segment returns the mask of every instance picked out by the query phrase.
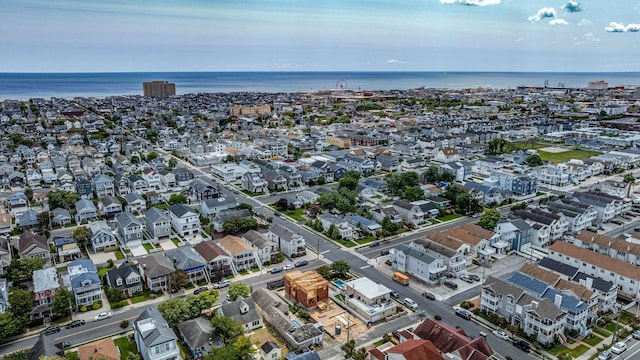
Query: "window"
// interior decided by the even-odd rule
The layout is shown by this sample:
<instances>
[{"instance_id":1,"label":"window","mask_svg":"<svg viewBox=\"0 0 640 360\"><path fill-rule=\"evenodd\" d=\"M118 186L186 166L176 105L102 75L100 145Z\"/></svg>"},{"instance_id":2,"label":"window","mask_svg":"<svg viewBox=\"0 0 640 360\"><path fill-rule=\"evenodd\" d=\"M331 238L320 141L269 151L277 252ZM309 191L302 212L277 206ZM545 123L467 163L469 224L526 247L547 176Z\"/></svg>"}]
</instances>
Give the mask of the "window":
<instances>
[{"instance_id":1,"label":"window","mask_svg":"<svg viewBox=\"0 0 640 360\"><path fill-rule=\"evenodd\" d=\"M168 351L170 350L170 343L166 343L165 346L165 350Z\"/></svg>"}]
</instances>

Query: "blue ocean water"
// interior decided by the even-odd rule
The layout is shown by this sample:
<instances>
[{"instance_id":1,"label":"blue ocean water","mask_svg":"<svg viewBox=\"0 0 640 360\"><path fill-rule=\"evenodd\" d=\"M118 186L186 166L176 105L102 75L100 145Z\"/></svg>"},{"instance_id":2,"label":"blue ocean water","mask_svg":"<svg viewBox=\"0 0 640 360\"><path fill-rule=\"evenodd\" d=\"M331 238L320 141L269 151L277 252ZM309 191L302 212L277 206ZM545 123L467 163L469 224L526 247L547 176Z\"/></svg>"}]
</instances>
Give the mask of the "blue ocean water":
<instances>
[{"instance_id":1,"label":"blue ocean water","mask_svg":"<svg viewBox=\"0 0 640 360\"><path fill-rule=\"evenodd\" d=\"M302 92L335 89L338 81L344 80L348 89L361 90L402 90L421 87L454 89L484 87L489 88L514 88L518 86L549 86L586 87L589 81L600 80L606 81L611 85L640 86L640 72L624 73L546 73L524 72L141 72L129 73L0 73L0 100L9 99L49 98L54 97L64 98L93 96L100 97L119 95L142 95L142 81L163 80L176 83L176 94L250 91L263 92Z\"/></svg>"}]
</instances>

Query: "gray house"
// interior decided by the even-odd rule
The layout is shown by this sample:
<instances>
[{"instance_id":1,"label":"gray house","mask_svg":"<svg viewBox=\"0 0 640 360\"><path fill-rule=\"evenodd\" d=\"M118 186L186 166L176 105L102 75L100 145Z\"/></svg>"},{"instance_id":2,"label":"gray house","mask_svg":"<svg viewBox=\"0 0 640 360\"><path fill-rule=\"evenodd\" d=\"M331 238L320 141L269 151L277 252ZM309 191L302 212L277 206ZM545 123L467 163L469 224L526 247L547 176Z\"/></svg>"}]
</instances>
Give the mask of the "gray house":
<instances>
[{"instance_id":1,"label":"gray house","mask_svg":"<svg viewBox=\"0 0 640 360\"><path fill-rule=\"evenodd\" d=\"M76 211L76 222L79 223L86 221L91 221L97 219L98 215L98 212L96 207L92 201L86 199L82 199L75 203Z\"/></svg>"},{"instance_id":2,"label":"gray house","mask_svg":"<svg viewBox=\"0 0 640 360\"><path fill-rule=\"evenodd\" d=\"M223 316L228 317L241 323L243 326L245 333L247 333L260 328L263 327L263 318L257 310L253 298L250 296L246 298L239 297L235 301L224 304L217 309L217 316Z\"/></svg>"},{"instance_id":3,"label":"gray house","mask_svg":"<svg viewBox=\"0 0 640 360\"><path fill-rule=\"evenodd\" d=\"M131 212L124 212L116 217L117 229L117 236L122 246L126 248L141 246L143 237L143 225Z\"/></svg>"},{"instance_id":4,"label":"gray house","mask_svg":"<svg viewBox=\"0 0 640 360\"><path fill-rule=\"evenodd\" d=\"M133 323L134 336L137 348L143 360L172 360L181 359L180 352L177 342L178 339L176 335L156 308L148 307L143 312Z\"/></svg>"},{"instance_id":5,"label":"gray house","mask_svg":"<svg viewBox=\"0 0 640 360\"><path fill-rule=\"evenodd\" d=\"M202 357L209 352L210 348L221 348L225 345L220 337L214 333L209 320L204 317L198 317L196 318L182 322L177 325L179 335L182 339L187 348L193 357L197 359Z\"/></svg>"},{"instance_id":6,"label":"gray house","mask_svg":"<svg viewBox=\"0 0 640 360\"><path fill-rule=\"evenodd\" d=\"M136 293L143 291L142 280L139 270L136 266L131 266L128 262L124 262L116 269L110 270L106 272L107 282L111 288L123 291L127 296L131 296Z\"/></svg>"},{"instance_id":7,"label":"gray house","mask_svg":"<svg viewBox=\"0 0 640 360\"><path fill-rule=\"evenodd\" d=\"M101 220L92 222L87 225L90 235L90 239L92 246L95 251L104 249L106 247L116 246L117 242L115 237L111 229L108 225L105 220Z\"/></svg>"},{"instance_id":8,"label":"gray house","mask_svg":"<svg viewBox=\"0 0 640 360\"><path fill-rule=\"evenodd\" d=\"M441 258L437 258L429 254L425 251L420 251L419 249L402 244L390 250L392 268L403 273L416 277L429 284L436 284L447 269Z\"/></svg>"},{"instance_id":9,"label":"gray house","mask_svg":"<svg viewBox=\"0 0 640 360\"><path fill-rule=\"evenodd\" d=\"M171 233L171 221L168 215L158 208L152 206L145 214L144 218L146 226L146 231L149 235L152 238L156 241L161 238L169 237Z\"/></svg>"}]
</instances>

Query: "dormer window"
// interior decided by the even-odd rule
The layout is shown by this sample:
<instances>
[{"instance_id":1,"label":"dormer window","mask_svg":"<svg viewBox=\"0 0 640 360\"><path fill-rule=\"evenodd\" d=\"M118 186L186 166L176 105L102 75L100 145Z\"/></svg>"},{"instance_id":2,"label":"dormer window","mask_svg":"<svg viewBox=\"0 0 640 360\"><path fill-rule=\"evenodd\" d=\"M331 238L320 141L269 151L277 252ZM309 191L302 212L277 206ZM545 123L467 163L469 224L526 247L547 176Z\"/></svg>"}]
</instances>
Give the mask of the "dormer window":
<instances>
[{"instance_id":1,"label":"dormer window","mask_svg":"<svg viewBox=\"0 0 640 360\"><path fill-rule=\"evenodd\" d=\"M122 278L117 278L116 281L116 285L118 286L122 286L123 284Z\"/></svg>"}]
</instances>

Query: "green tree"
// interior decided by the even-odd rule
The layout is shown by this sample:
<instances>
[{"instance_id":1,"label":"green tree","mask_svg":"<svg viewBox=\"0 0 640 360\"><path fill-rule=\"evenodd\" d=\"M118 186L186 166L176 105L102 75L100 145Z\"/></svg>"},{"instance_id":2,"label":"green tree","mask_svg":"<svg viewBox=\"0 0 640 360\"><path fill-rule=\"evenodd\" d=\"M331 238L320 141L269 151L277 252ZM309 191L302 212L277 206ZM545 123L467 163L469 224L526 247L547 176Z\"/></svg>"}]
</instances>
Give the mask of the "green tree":
<instances>
[{"instance_id":1,"label":"green tree","mask_svg":"<svg viewBox=\"0 0 640 360\"><path fill-rule=\"evenodd\" d=\"M187 204L188 202L188 198L187 200L186 196L179 194L172 194L169 199L168 201L169 205L182 204Z\"/></svg>"},{"instance_id":2,"label":"green tree","mask_svg":"<svg viewBox=\"0 0 640 360\"><path fill-rule=\"evenodd\" d=\"M17 319L15 319L11 311L6 311L0 314L0 339L6 339L20 331L21 327Z\"/></svg>"},{"instance_id":3,"label":"green tree","mask_svg":"<svg viewBox=\"0 0 640 360\"><path fill-rule=\"evenodd\" d=\"M330 265L331 270L334 276L339 278L343 278L343 279L347 277L347 274L351 268L351 267L346 261L342 260L337 260Z\"/></svg>"},{"instance_id":4,"label":"green tree","mask_svg":"<svg viewBox=\"0 0 640 360\"><path fill-rule=\"evenodd\" d=\"M339 188L346 188L350 190L354 190L357 188L358 182L358 178L350 177L346 176L339 180Z\"/></svg>"},{"instance_id":5,"label":"green tree","mask_svg":"<svg viewBox=\"0 0 640 360\"><path fill-rule=\"evenodd\" d=\"M169 168L173 169L174 168L176 167L178 162L176 158L175 157L171 157L168 162Z\"/></svg>"},{"instance_id":6,"label":"green tree","mask_svg":"<svg viewBox=\"0 0 640 360\"><path fill-rule=\"evenodd\" d=\"M636 179L635 178L633 174L625 174L623 180L626 183L634 183Z\"/></svg>"},{"instance_id":7,"label":"green tree","mask_svg":"<svg viewBox=\"0 0 640 360\"><path fill-rule=\"evenodd\" d=\"M244 334L243 326L240 322L224 316L215 316L210 321L212 328L213 333L217 334L223 341L227 345L233 344L235 340Z\"/></svg>"},{"instance_id":8,"label":"green tree","mask_svg":"<svg viewBox=\"0 0 640 360\"><path fill-rule=\"evenodd\" d=\"M126 359L124 360L142 360L141 355L137 353L132 351L129 351L127 354Z\"/></svg>"},{"instance_id":9,"label":"green tree","mask_svg":"<svg viewBox=\"0 0 640 360\"><path fill-rule=\"evenodd\" d=\"M50 220L50 212L46 211L43 211L37 215L38 222L41 228L49 228L50 223L49 218Z\"/></svg>"},{"instance_id":10,"label":"green tree","mask_svg":"<svg viewBox=\"0 0 640 360\"><path fill-rule=\"evenodd\" d=\"M316 272L320 275L325 279L330 280L332 277L332 271L330 267L326 265L322 265L316 269Z\"/></svg>"},{"instance_id":11,"label":"green tree","mask_svg":"<svg viewBox=\"0 0 640 360\"><path fill-rule=\"evenodd\" d=\"M222 223L223 232L226 234L235 234L248 231L249 230L254 230L258 228L258 224L256 219L252 218L245 218L237 216L234 216Z\"/></svg>"},{"instance_id":12,"label":"green tree","mask_svg":"<svg viewBox=\"0 0 640 360\"><path fill-rule=\"evenodd\" d=\"M253 214L253 206L249 204L245 203L241 203L235 208L239 210L245 209L249 210L250 213Z\"/></svg>"},{"instance_id":13,"label":"green tree","mask_svg":"<svg viewBox=\"0 0 640 360\"><path fill-rule=\"evenodd\" d=\"M72 296L71 292L64 288L59 288L53 298L52 307L53 314L60 316L65 316L69 314L71 310L73 303Z\"/></svg>"},{"instance_id":14,"label":"green tree","mask_svg":"<svg viewBox=\"0 0 640 360\"><path fill-rule=\"evenodd\" d=\"M159 157L159 154L157 152L153 151L152 151L147 154L147 161L150 161Z\"/></svg>"},{"instance_id":15,"label":"green tree","mask_svg":"<svg viewBox=\"0 0 640 360\"><path fill-rule=\"evenodd\" d=\"M385 216L382 221L381 224L382 229L389 232L389 233L393 233L401 229L402 225L398 223L393 222L388 216Z\"/></svg>"},{"instance_id":16,"label":"green tree","mask_svg":"<svg viewBox=\"0 0 640 360\"><path fill-rule=\"evenodd\" d=\"M283 210L289 210L289 207L290 205L287 199L285 198L280 198L275 204L276 208Z\"/></svg>"},{"instance_id":17,"label":"green tree","mask_svg":"<svg viewBox=\"0 0 640 360\"><path fill-rule=\"evenodd\" d=\"M175 289L176 290L184 286L187 282L189 278L188 277L182 270L177 270L168 275L168 279L171 287L170 291L174 290Z\"/></svg>"},{"instance_id":18,"label":"green tree","mask_svg":"<svg viewBox=\"0 0 640 360\"><path fill-rule=\"evenodd\" d=\"M90 238L90 233L87 227L83 226L79 226L74 229L71 234L77 240L80 245L85 245Z\"/></svg>"},{"instance_id":19,"label":"green tree","mask_svg":"<svg viewBox=\"0 0 640 360\"><path fill-rule=\"evenodd\" d=\"M229 300L234 301L240 296L244 298L248 297L251 293L251 288L247 285L243 283L239 282L237 282L230 285L228 291Z\"/></svg>"},{"instance_id":20,"label":"green tree","mask_svg":"<svg viewBox=\"0 0 640 360\"><path fill-rule=\"evenodd\" d=\"M77 192L73 192L64 190L52 190L47 195L49 206L51 210L58 208L69 209L73 208L76 202L80 200L80 196Z\"/></svg>"},{"instance_id":21,"label":"green tree","mask_svg":"<svg viewBox=\"0 0 640 360\"><path fill-rule=\"evenodd\" d=\"M116 303L121 301L125 299L126 297L124 291L117 289L109 287L105 287L104 291L106 296L110 303Z\"/></svg>"},{"instance_id":22,"label":"green tree","mask_svg":"<svg viewBox=\"0 0 640 360\"><path fill-rule=\"evenodd\" d=\"M190 318L194 318L200 315L205 310L211 308L218 299L219 295L218 290L208 290L196 295L187 296L186 301L187 308L189 309L189 314Z\"/></svg>"},{"instance_id":23,"label":"green tree","mask_svg":"<svg viewBox=\"0 0 640 360\"><path fill-rule=\"evenodd\" d=\"M34 193L32 188L31 187L27 187L24 191L24 193L27 198L30 202L33 202L34 200Z\"/></svg>"},{"instance_id":24,"label":"green tree","mask_svg":"<svg viewBox=\"0 0 640 360\"><path fill-rule=\"evenodd\" d=\"M174 298L161 302L158 306L158 310L162 315L172 329L180 323L185 321L189 319L191 312L185 300L181 298Z\"/></svg>"},{"instance_id":25,"label":"green tree","mask_svg":"<svg viewBox=\"0 0 640 360\"><path fill-rule=\"evenodd\" d=\"M6 276L8 280L15 283L19 283L32 280L33 271L41 269L45 265L46 260L41 258L32 258L26 257L19 259L13 259L7 268L7 272Z\"/></svg>"},{"instance_id":26,"label":"green tree","mask_svg":"<svg viewBox=\"0 0 640 360\"><path fill-rule=\"evenodd\" d=\"M538 154L533 154L529 156L526 159L527 164L531 167L536 167L544 164L544 162Z\"/></svg>"},{"instance_id":27,"label":"green tree","mask_svg":"<svg viewBox=\"0 0 640 360\"><path fill-rule=\"evenodd\" d=\"M485 229L489 230L494 231L496 225L501 217L500 213L494 209L486 209L480 217L477 223L477 225Z\"/></svg>"},{"instance_id":28,"label":"green tree","mask_svg":"<svg viewBox=\"0 0 640 360\"><path fill-rule=\"evenodd\" d=\"M12 289L8 295L11 312L16 316L26 316L33 308L33 302L32 293L28 291L19 289Z\"/></svg>"},{"instance_id":29,"label":"green tree","mask_svg":"<svg viewBox=\"0 0 640 360\"><path fill-rule=\"evenodd\" d=\"M320 176L319 178L318 176L317 183L319 185L324 185L326 182L326 180L324 176Z\"/></svg>"},{"instance_id":30,"label":"green tree","mask_svg":"<svg viewBox=\"0 0 640 360\"><path fill-rule=\"evenodd\" d=\"M422 200L426 199L424 192L420 186L406 186L403 191L401 197L405 200L410 202L415 201Z\"/></svg>"}]
</instances>

